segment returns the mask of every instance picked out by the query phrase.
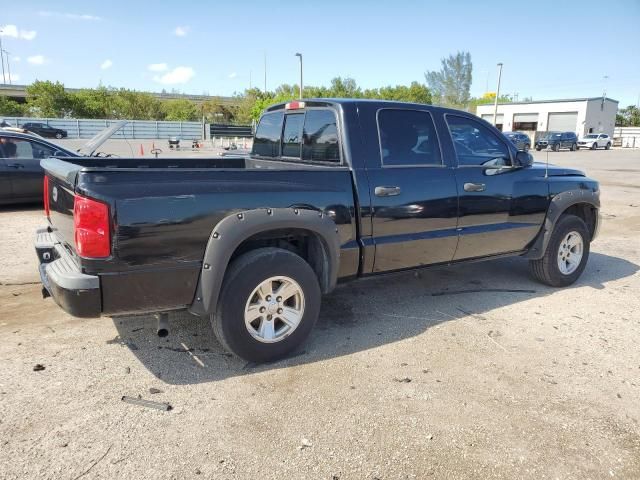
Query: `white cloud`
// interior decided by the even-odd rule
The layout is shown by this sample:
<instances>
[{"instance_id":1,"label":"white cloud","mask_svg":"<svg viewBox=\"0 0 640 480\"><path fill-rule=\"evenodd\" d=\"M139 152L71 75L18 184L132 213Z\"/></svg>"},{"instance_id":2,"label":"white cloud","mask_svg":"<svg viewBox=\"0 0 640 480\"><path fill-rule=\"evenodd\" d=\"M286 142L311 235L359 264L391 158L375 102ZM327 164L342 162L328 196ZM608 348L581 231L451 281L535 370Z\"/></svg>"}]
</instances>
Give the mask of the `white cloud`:
<instances>
[{"instance_id":1,"label":"white cloud","mask_svg":"<svg viewBox=\"0 0 640 480\"><path fill-rule=\"evenodd\" d=\"M89 14L82 14L59 12L43 11L39 11L38 14L44 17L51 17L64 18L72 20L87 21L99 21L103 19L101 17Z\"/></svg>"},{"instance_id":2,"label":"white cloud","mask_svg":"<svg viewBox=\"0 0 640 480\"><path fill-rule=\"evenodd\" d=\"M17 63L21 61L21 57L17 56L12 58L13 62Z\"/></svg>"},{"instance_id":3,"label":"white cloud","mask_svg":"<svg viewBox=\"0 0 640 480\"><path fill-rule=\"evenodd\" d=\"M108 69L112 67L113 63L110 59L108 59L104 61L100 66L101 69L104 70Z\"/></svg>"},{"instance_id":4,"label":"white cloud","mask_svg":"<svg viewBox=\"0 0 640 480\"><path fill-rule=\"evenodd\" d=\"M179 66L161 76L155 76L154 79L156 82L167 85L184 84L188 82L192 79L196 72L191 67Z\"/></svg>"},{"instance_id":5,"label":"white cloud","mask_svg":"<svg viewBox=\"0 0 640 480\"><path fill-rule=\"evenodd\" d=\"M33 56L27 57L27 62L33 65L42 65L49 62L48 58L47 60L43 55L35 55Z\"/></svg>"},{"instance_id":6,"label":"white cloud","mask_svg":"<svg viewBox=\"0 0 640 480\"><path fill-rule=\"evenodd\" d=\"M233 72L228 75L228 78L232 79L237 77L237 73L235 72Z\"/></svg>"},{"instance_id":7,"label":"white cloud","mask_svg":"<svg viewBox=\"0 0 640 480\"><path fill-rule=\"evenodd\" d=\"M174 31L173 34L179 37L183 37L187 35L190 29L190 27L186 26L177 26Z\"/></svg>"},{"instance_id":8,"label":"white cloud","mask_svg":"<svg viewBox=\"0 0 640 480\"><path fill-rule=\"evenodd\" d=\"M157 63L155 64L149 64L147 68L148 68L149 71L156 72L162 72L167 70L169 66L165 63Z\"/></svg>"},{"instance_id":9,"label":"white cloud","mask_svg":"<svg viewBox=\"0 0 640 480\"><path fill-rule=\"evenodd\" d=\"M8 24L0 27L0 36L28 40L33 40L36 36L38 32L31 30L23 30L19 29L16 25Z\"/></svg>"}]
</instances>

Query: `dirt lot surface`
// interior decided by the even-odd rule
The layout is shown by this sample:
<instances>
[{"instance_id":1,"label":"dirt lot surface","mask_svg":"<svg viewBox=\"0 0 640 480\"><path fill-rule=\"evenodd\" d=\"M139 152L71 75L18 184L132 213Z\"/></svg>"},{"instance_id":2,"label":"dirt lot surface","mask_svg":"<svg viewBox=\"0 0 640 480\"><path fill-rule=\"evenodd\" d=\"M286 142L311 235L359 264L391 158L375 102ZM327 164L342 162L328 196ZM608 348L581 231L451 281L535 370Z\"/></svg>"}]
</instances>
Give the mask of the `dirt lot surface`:
<instances>
[{"instance_id":1,"label":"dirt lot surface","mask_svg":"<svg viewBox=\"0 0 640 480\"><path fill-rule=\"evenodd\" d=\"M5 208L0 211L0 473L2 479L48 478L52 479L105 478L165 479L198 478L232 479L577 478L640 478L640 151L581 151L550 153L552 163L581 167L601 182L604 222L583 276L573 287L558 291L531 281L526 261L517 258L400 275L349 284L326 297L318 325L302 352L284 361L258 367L227 356L214 339L207 322L185 314L174 316L169 339L156 338L152 317L79 320L66 315L49 299L41 299L32 244L34 229L43 221L38 208ZM167 412L124 403L123 395L170 403L174 409ZM37 363L46 369L33 371Z\"/></svg>"}]
</instances>

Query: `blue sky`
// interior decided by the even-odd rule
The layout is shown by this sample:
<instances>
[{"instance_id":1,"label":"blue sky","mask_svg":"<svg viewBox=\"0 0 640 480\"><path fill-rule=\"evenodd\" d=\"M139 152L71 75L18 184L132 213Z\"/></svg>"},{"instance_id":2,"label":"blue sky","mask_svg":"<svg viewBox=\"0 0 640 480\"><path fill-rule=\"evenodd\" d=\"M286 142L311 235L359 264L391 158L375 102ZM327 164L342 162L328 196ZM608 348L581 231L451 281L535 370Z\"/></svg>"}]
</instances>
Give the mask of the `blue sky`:
<instances>
[{"instance_id":1,"label":"blue sky","mask_svg":"<svg viewBox=\"0 0 640 480\"><path fill-rule=\"evenodd\" d=\"M542 99L600 96L606 81L607 95L621 101L621 106L637 103L640 92L640 0L503 2L481 1L456 1L424 2L397 0L392 2L358 1L271 1L151 2L145 1L75 2L62 0L50 1L11 2L11 8L3 8L0 17L3 47L11 53L11 69L17 84L29 83L35 79L58 80L70 87L93 87L99 84L153 91L176 89L183 92L228 95L248 87L251 73L253 85L263 87L263 55L267 55L267 86L270 90L282 83L296 83L298 78L297 50L304 54L305 85L327 85L334 76L352 77L364 88L424 81L424 70L438 69L441 57L460 50L469 50L474 65L472 95L495 90L497 62L504 62L501 92Z\"/></svg>"}]
</instances>

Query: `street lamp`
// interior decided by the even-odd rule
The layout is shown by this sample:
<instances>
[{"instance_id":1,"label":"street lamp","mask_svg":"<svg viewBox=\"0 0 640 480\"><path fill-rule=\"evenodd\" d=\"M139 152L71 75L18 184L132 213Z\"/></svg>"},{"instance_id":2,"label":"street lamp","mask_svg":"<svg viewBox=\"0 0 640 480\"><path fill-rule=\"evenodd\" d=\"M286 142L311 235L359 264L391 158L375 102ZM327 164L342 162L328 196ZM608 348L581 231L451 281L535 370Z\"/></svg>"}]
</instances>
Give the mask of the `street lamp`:
<instances>
[{"instance_id":1,"label":"street lamp","mask_svg":"<svg viewBox=\"0 0 640 480\"><path fill-rule=\"evenodd\" d=\"M502 69L503 65L502 63L498 63L497 65L499 69L498 83L497 86L494 108L493 125L496 126L497 118L497 111L500 86Z\"/></svg>"},{"instance_id":2,"label":"street lamp","mask_svg":"<svg viewBox=\"0 0 640 480\"><path fill-rule=\"evenodd\" d=\"M300 79L299 98L302 99L303 97L303 71L302 54L300 53L296 53L295 56L299 57L300 63Z\"/></svg>"},{"instance_id":3,"label":"street lamp","mask_svg":"<svg viewBox=\"0 0 640 480\"><path fill-rule=\"evenodd\" d=\"M8 78L10 86L12 84L12 80L10 68L10 52L6 51L7 50L2 50L2 51L6 56L6 61L8 72Z\"/></svg>"}]
</instances>

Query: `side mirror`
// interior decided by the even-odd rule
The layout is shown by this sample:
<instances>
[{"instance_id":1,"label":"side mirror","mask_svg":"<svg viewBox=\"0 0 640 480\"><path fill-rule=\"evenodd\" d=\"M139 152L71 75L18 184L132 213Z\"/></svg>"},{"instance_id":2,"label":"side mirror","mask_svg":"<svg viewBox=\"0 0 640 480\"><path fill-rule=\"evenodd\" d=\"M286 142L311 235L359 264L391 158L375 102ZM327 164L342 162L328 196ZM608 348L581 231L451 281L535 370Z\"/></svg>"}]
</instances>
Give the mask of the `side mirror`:
<instances>
[{"instance_id":1,"label":"side mirror","mask_svg":"<svg viewBox=\"0 0 640 480\"><path fill-rule=\"evenodd\" d=\"M516 155L516 162L517 166L524 167L528 167L532 165L534 161L534 159L532 155L527 152L523 151L518 151Z\"/></svg>"}]
</instances>

